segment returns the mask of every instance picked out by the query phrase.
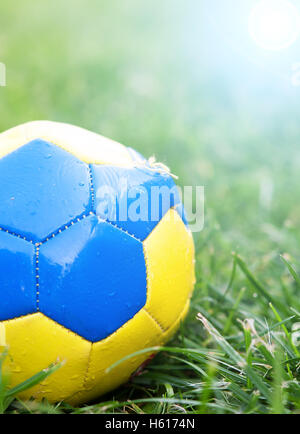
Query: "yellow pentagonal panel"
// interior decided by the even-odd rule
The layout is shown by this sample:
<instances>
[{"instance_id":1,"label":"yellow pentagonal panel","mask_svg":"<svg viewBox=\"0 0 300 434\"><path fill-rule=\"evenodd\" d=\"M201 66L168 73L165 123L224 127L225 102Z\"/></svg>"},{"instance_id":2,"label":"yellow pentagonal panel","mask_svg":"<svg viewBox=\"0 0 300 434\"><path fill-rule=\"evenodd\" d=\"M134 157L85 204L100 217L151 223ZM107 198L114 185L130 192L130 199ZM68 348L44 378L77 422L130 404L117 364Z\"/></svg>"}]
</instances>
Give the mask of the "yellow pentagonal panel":
<instances>
[{"instance_id":1,"label":"yellow pentagonal panel","mask_svg":"<svg viewBox=\"0 0 300 434\"><path fill-rule=\"evenodd\" d=\"M190 305L190 299L186 304L184 308L176 321L176 322L163 333L163 344L166 344L175 334L178 330L180 326L184 321L188 313Z\"/></svg>"},{"instance_id":2,"label":"yellow pentagonal panel","mask_svg":"<svg viewBox=\"0 0 300 434\"><path fill-rule=\"evenodd\" d=\"M146 259L148 291L146 309L161 325L165 330L169 329L178 319L191 296L195 282L194 265L194 246L192 234L186 227L177 212L173 209L171 209L144 242L144 250Z\"/></svg>"},{"instance_id":3,"label":"yellow pentagonal panel","mask_svg":"<svg viewBox=\"0 0 300 434\"><path fill-rule=\"evenodd\" d=\"M27 399L31 397L40 398L44 397L51 401L58 401L63 400L69 396L82 389L88 362L91 347L91 343L86 341L77 335L69 331L46 317L40 313L36 313L28 316L2 322L5 327L6 341L9 348L9 355L5 363L4 367L8 372L11 378L11 385L14 386L27 379L50 365L58 360L66 362L63 366L39 385L19 395L23 399Z\"/></svg>"},{"instance_id":4,"label":"yellow pentagonal panel","mask_svg":"<svg viewBox=\"0 0 300 434\"><path fill-rule=\"evenodd\" d=\"M136 356L125 361L107 373L106 370L116 362L129 355L146 348L162 345L164 342L163 333L160 327L145 310L141 310L136 316L113 334L102 341L92 344L92 348L89 360L89 365L84 386L84 390L68 400L73 404L93 399L117 387L128 380L133 372L146 360L150 357L149 353Z\"/></svg>"},{"instance_id":5,"label":"yellow pentagonal panel","mask_svg":"<svg viewBox=\"0 0 300 434\"><path fill-rule=\"evenodd\" d=\"M133 160L127 148L119 143L87 130L72 125L61 123L46 121L34 121L16 127L0 134L0 158L14 151L29 142L35 139L42 139L58 146L71 153L81 160L89 164L110 164L127 167L132 167Z\"/></svg>"},{"instance_id":6,"label":"yellow pentagonal panel","mask_svg":"<svg viewBox=\"0 0 300 434\"><path fill-rule=\"evenodd\" d=\"M38 399L46 398L51 402L64 401L75 404L89 401L113 389L126 382L130 377L149 357L152 353L147 353L132 357L124 361L107 373L108 368L121 359L145 348L164 345L174 334L185 317L189 306L188 302L175 322L164 332L160 326L144 308L137 315L112 335L102 341L93 344L85 340L46 317L42 313L38 313L0 323L2 335L6 334L6 343L9 347L9 356L4 365L4 370L9 373L12 388L58 360L66 363L61 368L37 386L20 394L19 398L27 400L31 397Z\"/></svg>"},{"instance_id":7,"label":"yellow pentagonal panel","mask_svg":"<svg viewBox=\"0 0 300 434\"><path fill-rule=\"evenodd\" d=\"M92 400L116 388L127 381L130 377L152 354L148 353L132 357L118 365L110 371L106 370L116 362L127 356L143 349L155 346L163 346L172 338L184 320L189 310L190 302L189 300L182 310L179 316L173 324L164 332L144 308L136 316L110 337L98 343L92 344L92 348L89 361L89 365L85 381L84 386L80 392L68 398L67 401L73 405Z\"/></svg>"}]
</instances>

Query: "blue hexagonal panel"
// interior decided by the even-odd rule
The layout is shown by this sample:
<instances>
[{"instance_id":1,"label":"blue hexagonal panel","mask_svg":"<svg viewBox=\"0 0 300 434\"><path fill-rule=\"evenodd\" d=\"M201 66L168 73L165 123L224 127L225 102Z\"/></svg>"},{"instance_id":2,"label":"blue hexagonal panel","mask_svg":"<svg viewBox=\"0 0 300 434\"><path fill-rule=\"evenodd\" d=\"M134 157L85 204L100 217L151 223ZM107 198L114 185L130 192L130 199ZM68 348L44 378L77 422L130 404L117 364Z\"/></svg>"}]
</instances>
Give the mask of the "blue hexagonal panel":
<instances>
[{"instance_id":1,"label":"blue hexagonal panel","mask_svg":"<svg viewBox=\"0 0 300 434\"><path fill-rule=\"evenodd\" d=\"M56 230L76 217L88 212L91 207L90 182L90 174L88 165L82 162L69 153L50 143L37 139L18 149L0 160L0 185L6 187L0 189L0 227L19 234L35 242L40 241Z\"/></svg>"},{"instance_id":2,"label":"blue hexagonal panel","mask_svg":"<svg viewBox=\"0 0 300 434\"><path fill-rule=\"evenodd\" d=\"M41 246L39 256L39 307L40 311L60 324L92 342L96 342L110 335L130 319L145 305L147 293L146 270L142 243L114 226L101 220L96 215L92 215L71 226Z\"/></svg>"},{"instance_id":3,"label":"blue hexagonal panel","mask_svg":"<svg viewBox=\"0 0 300 434\"><path fill-rule=\"evenodd\" d=\"M113 223L142 241L144 241L167 212L171 208L181 204L181 201L178 190L172 178L167 174L159 173L148 167L127 169L109 166L92 165L91 168L95 198L95 206L96 214L102 218Z\"/></svg>"},{"instance_id":4,"label":"blue hexagonal panel","mask_svg":"<svg viewBox=\"0 0 300 434\"><path fill-rule=\"evenodd\" d=\"M33 244L27 242L22 239L9 234L3 231L0 231L0 321L14 318L35 312L37 307L36 302L36 275L35 270L36 266L35 259L35 248Z\"/></svg>"}]
</instances>

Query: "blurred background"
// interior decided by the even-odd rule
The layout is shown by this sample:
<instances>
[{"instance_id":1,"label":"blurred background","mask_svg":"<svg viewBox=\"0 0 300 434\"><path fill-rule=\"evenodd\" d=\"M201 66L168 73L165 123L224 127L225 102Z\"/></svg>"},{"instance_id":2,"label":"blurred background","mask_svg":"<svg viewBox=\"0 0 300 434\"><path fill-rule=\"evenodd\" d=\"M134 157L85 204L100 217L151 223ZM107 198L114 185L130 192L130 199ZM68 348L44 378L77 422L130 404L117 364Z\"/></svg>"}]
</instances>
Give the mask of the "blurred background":
<instances>
[{"instance_id":1,"label":"blurred background","mask_svg":"<svg viewBox=\"0 0 300 434\"><path fill-rule=\"evenodd\" d=\"M236 250L246 256L248 263L262 267L267 266L270 279L282 272L278 252L288 252L296 263L300 260L300 185L299 180L300 158L299 132L300 84L300 38L291 45L280 50L268 50L257 42L249 30L249 17L260 0L54 0L50 2L27 1L22 3L2 2L0 8L0 61L7 65L7 86L0 88L0 131L30 120L45 119L72 123L97 132L137 149L147 157L154 154L177 174L181 185L204 185L206 193L206 219L204 231L197 235L199 279L221 283L228 277L231 261L231 251ZM300 8L300 2L295 0L293 4Z\"/></svg>"}]
</instances>

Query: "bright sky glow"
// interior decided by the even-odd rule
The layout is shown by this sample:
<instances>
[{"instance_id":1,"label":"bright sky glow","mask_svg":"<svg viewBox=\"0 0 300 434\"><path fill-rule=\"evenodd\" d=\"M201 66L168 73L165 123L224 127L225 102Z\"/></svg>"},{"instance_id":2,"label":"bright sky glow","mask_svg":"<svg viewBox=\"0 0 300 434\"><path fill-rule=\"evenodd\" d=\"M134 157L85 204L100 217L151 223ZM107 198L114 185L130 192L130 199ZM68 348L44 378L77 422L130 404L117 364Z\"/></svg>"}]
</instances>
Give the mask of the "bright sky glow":
<instances>
[{"instance_id":1,"label":"bright sky glow","mask_svg":"<svg viewBox=\"0 0 300 434\"><path fill-rule=\"evenodd\" d=\"M252 37L257 44L261 47L268 50L279 50L287 48L295 42L300 35L300 12L293 3L287 0L260 0L254 8L249 19L249 30Z\"/></svg>"}]
</instances>

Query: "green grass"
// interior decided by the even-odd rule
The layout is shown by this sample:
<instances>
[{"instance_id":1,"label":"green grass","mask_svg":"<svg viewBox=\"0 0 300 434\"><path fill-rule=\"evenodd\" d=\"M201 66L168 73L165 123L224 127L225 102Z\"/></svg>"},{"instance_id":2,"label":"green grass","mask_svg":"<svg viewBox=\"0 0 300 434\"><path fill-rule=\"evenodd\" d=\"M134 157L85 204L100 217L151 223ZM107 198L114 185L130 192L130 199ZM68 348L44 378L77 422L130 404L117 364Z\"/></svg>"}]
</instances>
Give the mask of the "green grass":
<instances>
[{"instance_id":1,"label":"green grass","mask_svg":"<svg viewBox=\"0 0 300 434\"><path fill-rule=\"evenodd\" d=\"M300 349L295 338L300 317L300 225L299 90L288 91L277 76L270 81L267 72L257 66L258 82L247 72L248 64L243 56L237 57L228 74L231 47L222 40L209 48L212 29L202 20L202 6L210 1L154 0L150 2L138 0L67 1L38 2L29 0L16 6L7 2L0 7L0 61L7 64L7 88L0 88L0 131L32 119L48 119L74 123L105 135L137 149L148 157L154 154L177 174L181 185L204 185L206 190L205 230L195 236L197 255L197 283L189 316L176 338L154 360L140 376L92 405L72 408L63 403L53 406L47 403L13 401L7 412L55 413L62 412L87 413L119 412L140 413L296 413L300 412L299 355ZM224 54L220 59L217 47Z\"/></svg>"}]
</instances>

